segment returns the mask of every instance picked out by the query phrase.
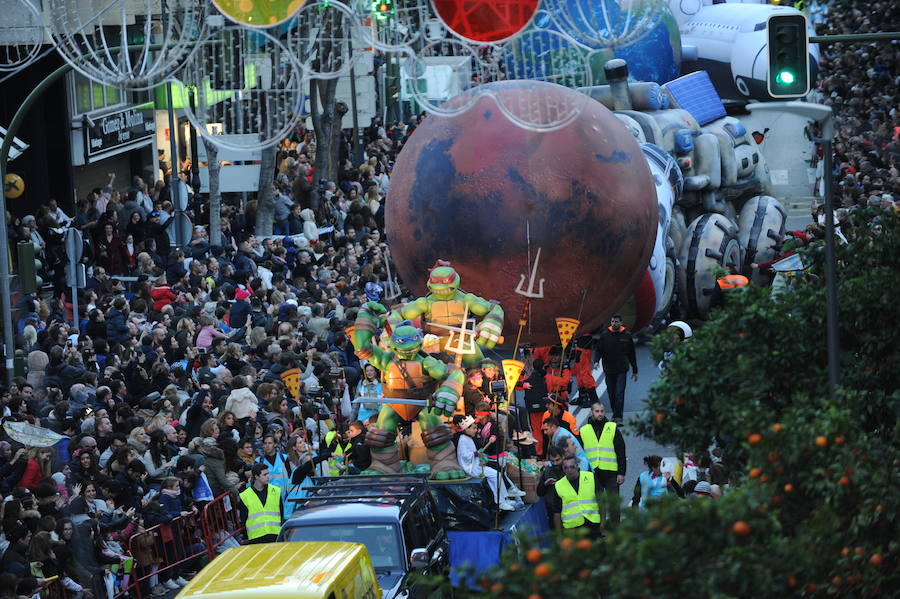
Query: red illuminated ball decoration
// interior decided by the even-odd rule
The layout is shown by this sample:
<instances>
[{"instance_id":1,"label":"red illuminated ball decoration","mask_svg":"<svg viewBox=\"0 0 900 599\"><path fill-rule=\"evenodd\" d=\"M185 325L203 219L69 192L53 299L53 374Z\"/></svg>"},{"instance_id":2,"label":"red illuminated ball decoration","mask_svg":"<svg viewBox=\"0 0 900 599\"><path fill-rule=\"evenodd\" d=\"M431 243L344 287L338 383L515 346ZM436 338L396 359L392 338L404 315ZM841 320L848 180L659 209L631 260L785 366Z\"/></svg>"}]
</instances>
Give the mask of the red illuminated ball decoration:
<instances>
[{"instance_id":1,"label":"red illuminated ball decoration","mask_svg":"<svg viewBox=\"0 0 900 599\"><path fill-rule=\"evenodd\" d=\"M540 0L432 0L435 10L446 26L461 37L476 42L497 42L511 37L522 30L528 25L538 8Z\"/></svg>"}]
</instances>

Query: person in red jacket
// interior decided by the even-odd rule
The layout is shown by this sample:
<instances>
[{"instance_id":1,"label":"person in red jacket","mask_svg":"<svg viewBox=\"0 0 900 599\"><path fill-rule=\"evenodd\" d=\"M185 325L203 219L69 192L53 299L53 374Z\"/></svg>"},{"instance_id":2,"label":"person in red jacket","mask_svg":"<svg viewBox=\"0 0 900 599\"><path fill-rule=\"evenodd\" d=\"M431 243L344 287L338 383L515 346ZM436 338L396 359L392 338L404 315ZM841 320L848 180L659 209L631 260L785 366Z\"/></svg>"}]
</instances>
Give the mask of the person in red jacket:
<instances>
[{"instance_id":1,"label":"person in red jacket","mask_svg":"<svg viewBox=\"0 0 900 599\"><path fill-rule=\"evenodd\" d=\"M573 401L572 405L588 407L600 400L596 391L597 383L593 373L593 338L589 335L584 335L572 342L577 344L574 349L576 353L572 369L578 388L578 398Z\"/></svg>"},{"instance_id":2,"label":"person in red jacket","mask_svg":"<svg viewBox=\"0 0 900 599\"><path fill-rule=\"evenodd\" d=\"M167 283L166 274L163 272L159 277L154 288L150 291L150 295L154 302L152 308L153 312L159 312L164 307L171 304L177 299L177 295Z\"/></svg>"},{"instance_id":3,"label":"person in red jacket","mask_svg":"<svg viewBox=\"0 0 900 599\"><path fill-rule=\"evenodd\" d=\"M549 393L557 394L564 403L568 403L568 398L572 377L572 371L567 364L562 364L562 346L558 345L537 347L533 351L533 358L542 360L547 366L544 377L547 389Z\"/></svg>"},{"instance_id":4,"label":"person in red jacket","mask_svg":"<svg viewBox=\"0 0 900 599\"><path fill-rule=\"evenodd\" d=\"M41 480L51 475L51 460L53 453L52 448L46 447L31 447L28 452L28 461L21 479L13 486L23 487L32 491L37 488Z\"/></svg>"}]
</instances>

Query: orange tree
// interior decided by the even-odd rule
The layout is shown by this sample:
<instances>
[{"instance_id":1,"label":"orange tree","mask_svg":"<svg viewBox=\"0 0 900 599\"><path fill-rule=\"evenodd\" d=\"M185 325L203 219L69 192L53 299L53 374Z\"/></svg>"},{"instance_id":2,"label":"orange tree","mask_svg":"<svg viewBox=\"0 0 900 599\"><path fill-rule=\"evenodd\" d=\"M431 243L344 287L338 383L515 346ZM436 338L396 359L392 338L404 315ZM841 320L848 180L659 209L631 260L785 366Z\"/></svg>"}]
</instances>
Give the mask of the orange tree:
<instances>
[{"instance_id":1,"label":"orange tree","mask_svg":"<svg viewBox=\"0 0 900 599\"><path fill-rule=\"evenodd\" d=\"M675 351L646 402L647 411L632 425L640 434L683 451L704 454L714 443L721 451L731 487L721 499L663 500L645 510L627 510L619 527L601 541L579 546L575 540L557 537L538 550L524 540L520 550L505 554L502 565L482 578L480 594L519 597L673 597L898 596L900 590L900 532L896 523L900 507L900 449L898 443L900 399L900 245L900 220L895 214L869 212L850 235L851 245L838 247L839 305L842 386L832 399L827 394L823 249L818 243L801 253L811 272L775 299L768 288L752 288L734 298L688 341L669 349L661 339L657 348Z\"/></svg>"}]
</instances>

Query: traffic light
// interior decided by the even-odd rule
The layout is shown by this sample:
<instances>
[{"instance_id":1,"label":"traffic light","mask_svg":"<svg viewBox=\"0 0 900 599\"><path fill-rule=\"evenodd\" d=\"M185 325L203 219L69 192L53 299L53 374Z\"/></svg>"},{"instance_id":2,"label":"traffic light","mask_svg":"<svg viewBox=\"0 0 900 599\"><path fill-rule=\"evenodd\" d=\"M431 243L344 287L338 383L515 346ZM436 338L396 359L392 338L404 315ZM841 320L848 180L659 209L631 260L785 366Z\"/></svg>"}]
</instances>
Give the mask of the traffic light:
<instances>
[{"instance_id":1,"label":"traffic light","mask_svg":"<svg viewBox=\"0 0 900 599\"><path fill-rule=\"evenodd\" d=\"M379 20L384 20L395 14L395 10L393 4L393 0L372 0L372 11L375 18Z\"/></svg>"},{"instance_id":2,"label":"traffic light","mask_svg":"<svg viewBox=\"0 0 900 599\"><path fill-rule=\"evenodd\" d=\"M791 13L787 14L774 14L769 16L767 24L768 42L768 69L767 86L769 94L776 98L795 98L805 96L810 90L807 20L804 14Z\"/></svg>"},{"instance_id":3,"label":"traffic light","mask_svg":"<svg viewBox=\"0 0 900 599\"><path fill-rule=\"evenodd\" d=\"M38 275L43 266L41 262L36 258L36 250L35 246L32 242L22 241L17 244L18 271L20 284L22 293L29 294L34 294L38 292L43 284L43 279Z\"/></svg>"}]
</instances>

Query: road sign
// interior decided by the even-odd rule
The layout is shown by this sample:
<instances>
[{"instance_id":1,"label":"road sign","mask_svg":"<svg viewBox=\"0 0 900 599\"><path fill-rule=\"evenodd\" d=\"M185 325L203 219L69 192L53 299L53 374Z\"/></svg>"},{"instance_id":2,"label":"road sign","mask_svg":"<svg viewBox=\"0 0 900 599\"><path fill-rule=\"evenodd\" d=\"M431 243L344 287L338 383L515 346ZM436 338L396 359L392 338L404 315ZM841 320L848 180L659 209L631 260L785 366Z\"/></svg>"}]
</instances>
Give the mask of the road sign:
<instances>
[{"instance_id":1,"label":"road sign","mask_svg":"<svg viewBox=\"0 0 900 599\"><path fill-rule=\"evenodd\" d=\"M77 263L81 258L83 254L83 240L81 232L73 227L66 230L65 237L65 244L67 256L70 263Z\"/></svg>"},{"instance_id":2,"label":"road sign","mask_svg":"<svg viewBox=\"0 0 900 599\"><path fill-rule=\"evenodd\" d=\"M86 285L86 276L85 265L81 263L75 263L69 262L66 266L66 283L68 287L77 288L84 288Z\"/></svg>"}]
</instances>

